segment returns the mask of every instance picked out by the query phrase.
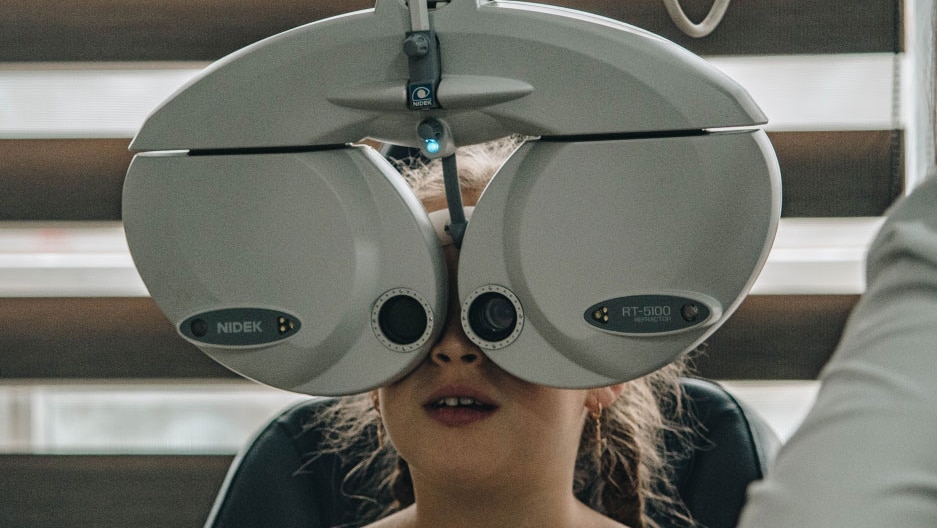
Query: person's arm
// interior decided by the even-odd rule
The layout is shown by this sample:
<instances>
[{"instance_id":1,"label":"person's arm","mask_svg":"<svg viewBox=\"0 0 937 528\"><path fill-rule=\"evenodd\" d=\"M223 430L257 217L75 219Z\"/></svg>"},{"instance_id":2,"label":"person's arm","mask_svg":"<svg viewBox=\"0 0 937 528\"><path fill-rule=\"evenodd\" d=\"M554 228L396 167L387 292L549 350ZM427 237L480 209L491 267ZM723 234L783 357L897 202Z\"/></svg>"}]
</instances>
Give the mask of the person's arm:
<instances>
[{"instance_id":1,"label":"person's arm","mask_svg":"<svg viewBox=\"0 0 937 528\"><path fill-rule=\"evenodd\" d=\"M837 351L822 373L819 398L800 428L782 449L765 481L755 484L739 525L744 528L808 527L937 527L937 179L931 178L895 207L872 245L867 262L868 288L851 316Z\"/></svg>"}]
</instances>

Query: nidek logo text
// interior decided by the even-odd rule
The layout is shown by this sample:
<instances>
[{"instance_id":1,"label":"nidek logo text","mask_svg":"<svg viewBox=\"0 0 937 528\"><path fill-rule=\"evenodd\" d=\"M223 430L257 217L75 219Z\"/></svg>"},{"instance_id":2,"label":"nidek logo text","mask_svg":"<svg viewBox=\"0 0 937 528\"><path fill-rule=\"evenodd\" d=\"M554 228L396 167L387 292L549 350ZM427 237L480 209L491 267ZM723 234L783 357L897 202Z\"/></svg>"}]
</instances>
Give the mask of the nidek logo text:
<instances>
[{"instance_id":1,"label":"nidek logo text","mask_svg":"<svg viewBox=\"0 0 937 528\"><path fill-rule=\"evenodd\" d=\"M260 333L263 332L261 325L262 321L232 321L230 322L218 322L216 330L220 334L256 333Z\"/></svg>"},{"instance_id":2,"label":"nidek logo text","mask_svg":"<svg viewBox=\"0 0 937 528\"><path fill-rule=\"evenodd\" d=\"M434 104L434 100L432 86L431 84L426 84L422 85L416 85L411 87L410 100L410 104L412 108L425 107L432 107Z\"/></svg>"}]
</instances>

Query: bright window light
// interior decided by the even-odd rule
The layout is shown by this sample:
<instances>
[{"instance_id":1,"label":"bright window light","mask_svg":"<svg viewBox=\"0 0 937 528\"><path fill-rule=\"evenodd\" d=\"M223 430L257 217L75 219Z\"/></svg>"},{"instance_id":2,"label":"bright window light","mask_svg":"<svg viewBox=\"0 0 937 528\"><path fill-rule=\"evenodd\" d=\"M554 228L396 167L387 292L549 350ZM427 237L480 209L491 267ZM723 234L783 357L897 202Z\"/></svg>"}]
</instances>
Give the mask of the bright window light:
<instances>
[{"instance_id":1,"label":"bright window light","mask_svg":"<svg viewBox=\"0 0 937 528\"><path fill-rule=\"evenodd\" d=\"M134 266L124 235L122 224L114 222L86 223L59 223L7 222L0 224L0 297L72 297L115 296L126 297L149 296L147 291Z\"/></svg>"},{"instance_id":2,"label":"bright window light","mask_svg":"<svg viewBox=\"0 0 937 528\"><path fill-rule=\"evenodd\" d=\"M885 220L879 217L861 217L857 218L793 218L781 220L775 242L765 266L751 291L752 294L862 294L865 289L865 257L872 240Z\"/></svg>"},{"instance_id":3,"label":"bright window light","mask_svg":"<svg viewBox=\"0 0 937 528\"><path fill-rule=\"evenodd\" d=\"M133 137L150 112L196 74L205 65L200 63L165 64L154 67L142 64L118 64L106 66L97 63L88 65L0 65L0 138L42 138Z\"/></svg>"},{"instance_id":4,"label":"bright window light","mask_svg":"<svg viewBox=\"0 0 937 528\"><path fill-rule=\"evenodd\" d=\"M768 117L767 131L837 130L889 130L900 126L901 115L896 115L893 107L895 83L895 61L903 62L905 56L880 53L796 56L710 57L709 62L738 82L749 92Z\"/></svg>"},{"instance_id":5,"label":"bright window light","mask_svg":"<svg viewBox=\"0 0 937 528\"><path fill-rule=\"evenodd\" d=\"M264 424L286 407L308 397L277 390L246 382L234 382L203 384L162 382L150 384L58 384L0 385L0 452L13 453L70 454L234 454Z\"/></svg>"}]
</instances>

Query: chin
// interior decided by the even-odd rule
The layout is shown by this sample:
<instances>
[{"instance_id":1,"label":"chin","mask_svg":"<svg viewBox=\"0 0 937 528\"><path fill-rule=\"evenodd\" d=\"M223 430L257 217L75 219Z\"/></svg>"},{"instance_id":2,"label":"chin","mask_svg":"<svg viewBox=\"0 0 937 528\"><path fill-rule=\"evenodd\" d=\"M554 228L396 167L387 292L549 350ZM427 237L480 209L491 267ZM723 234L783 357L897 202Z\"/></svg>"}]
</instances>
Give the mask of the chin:
<instances>
[{"instance_id":1,"label":"chin","mask_svg":"<svg viewBox=\"0 0 937 528\"><path fill-rule=\"evenodd\" d=\"M516 463L518 457L513 455L512 446L515 442L493 442L490 434L474 435L459 431L451 431L452 434L438 435L422 429L418 443L397 446L402 456L410 465L412 472L420 472L433 479L440 479L467 484L477 481L483 482L503 472L509 463Z\"/></svg>"}]
</instances>

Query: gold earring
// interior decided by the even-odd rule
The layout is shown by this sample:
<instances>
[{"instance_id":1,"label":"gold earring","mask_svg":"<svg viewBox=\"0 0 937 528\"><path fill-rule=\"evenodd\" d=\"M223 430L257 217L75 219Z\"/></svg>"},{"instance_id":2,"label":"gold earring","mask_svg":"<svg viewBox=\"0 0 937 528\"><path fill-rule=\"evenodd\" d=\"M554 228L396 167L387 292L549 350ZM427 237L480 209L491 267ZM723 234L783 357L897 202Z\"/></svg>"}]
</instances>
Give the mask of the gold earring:
<instances>
[{"instance_id":1,"label":"gold earring","mask_svg":"<svg viewBox=\"0 0 937 528\"><path fill-rule=\"evenodd\" d=\"M605 440L602 434L602 419L603 407L601 403L597 403L597 410L593 411L590 416L593 420L594 425L595 445L595 456L596 460L601 461L602 456L605 446Z\"/></svg>"},{"instance_id":2,"label":"gold earring","mask_svg":"<svg viewBox=\"0 0 937 528\"><path fill-rule=\"evenodd\" d=\"M378 444L379 450L383 450L385 446L384 441L384 434L385 434L383 421L379 405L379 398L376 393L372 395L372 404L375 412L377 416L377 434Z\"/></svg>"}]
</instances>

